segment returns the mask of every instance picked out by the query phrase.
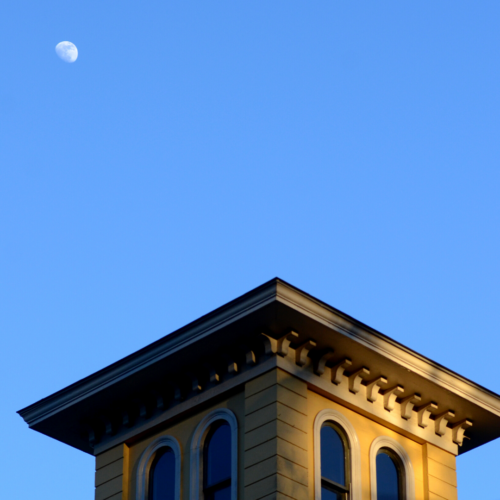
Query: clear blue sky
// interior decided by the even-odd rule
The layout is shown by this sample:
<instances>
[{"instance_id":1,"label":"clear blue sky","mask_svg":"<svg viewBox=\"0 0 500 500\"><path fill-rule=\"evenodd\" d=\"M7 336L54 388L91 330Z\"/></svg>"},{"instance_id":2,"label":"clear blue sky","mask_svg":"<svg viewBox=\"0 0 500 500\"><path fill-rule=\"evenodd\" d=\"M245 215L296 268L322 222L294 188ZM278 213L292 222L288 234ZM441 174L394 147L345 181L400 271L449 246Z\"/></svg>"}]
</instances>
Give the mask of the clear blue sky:
<instances>
[{"instance_id":1,"label":"clear blue sky","mask_svg":"<svg viewBox=\"0 0 500 500\"><path fill-rule=\"evenodd\" d=\"M46 1L18 0L4 3L0 20L0 303L1 361L2 497L7 499L84 500L93 499L93 458L30 430L14 412L134 351L275 276L280 277L484 386L499 392L499 259L500 3L496 1L245 1ZM460 499L500 500L498 473L499 441L458 458ZM55 56L55 44L66 39L78 45L79 59L71 65Z\"/></svg>"}]
</instances>

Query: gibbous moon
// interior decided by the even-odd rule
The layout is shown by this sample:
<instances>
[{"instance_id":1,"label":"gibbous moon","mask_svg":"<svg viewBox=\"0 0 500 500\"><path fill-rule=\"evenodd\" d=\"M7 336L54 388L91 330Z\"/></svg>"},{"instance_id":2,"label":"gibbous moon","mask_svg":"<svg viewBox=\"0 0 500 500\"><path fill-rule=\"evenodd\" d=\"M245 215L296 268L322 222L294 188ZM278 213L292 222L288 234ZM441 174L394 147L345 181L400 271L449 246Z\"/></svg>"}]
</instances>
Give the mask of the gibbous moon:
<instances>
[{"instance_id":1,"label":"gibbous moon","mask_svg":"<svg viewBox=\"0 0 500 500\"><path fill-rule=\"evenodd\" d=\"M64 41L57 44L55 48L56 53L62 60L66 62L71 63L75 62L78 56L78 51L76 46L72 43L68 41Z\"/></svg>"}]
</instances>

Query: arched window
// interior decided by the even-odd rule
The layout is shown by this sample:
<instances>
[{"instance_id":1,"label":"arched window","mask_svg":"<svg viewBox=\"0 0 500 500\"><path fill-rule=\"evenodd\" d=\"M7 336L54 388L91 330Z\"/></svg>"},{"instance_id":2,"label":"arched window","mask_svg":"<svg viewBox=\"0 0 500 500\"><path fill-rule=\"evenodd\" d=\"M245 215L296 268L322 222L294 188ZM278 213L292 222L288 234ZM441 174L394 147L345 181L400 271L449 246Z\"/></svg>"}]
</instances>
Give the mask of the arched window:
<instances>
[{"instance_id":1,"label":"arched window","mask_svg":"<svg viewBox=\"0 0 500 500\"><path fill-rule=\"evenodd\" d=\"M223 420L214 423L210 429L205 441L204 451L203 482L203 494L204 500L231 500L231 430L227 422Z\"/></svg>"},{"instance_id":2,"label":"arched window","mask_svg":"<svg viewBox=\"0 0 500 500\"><path fill-rule=\"evenodd\" d=\"M150 468L149 477L148 500L175 500L175 456L174 451L170 448L164 447L158 450Z\"/></svg>"},{"instance_id":3,"label":"arched window","mask_svg":"<svg viewBox=\"0 0 500 500\"><path fill-rule=\"evenodd\" d=\"M180 479L181 469L180 465L181 457L180 447L176 439L171 436L161 436L151 443L144 451L139 460L137 470L137 500L180 500Z\"/></svg>"},{"instance_id":4,"label":"arched window","mask_svg":"<svg viewBox=\"0 0 500 500\"><path fill-rule=\"evenodd\" d=\"M322 425L321 432L321 496L322 500L345 500L348 498L349 488L350 463L348 442L343 431L338 425L331 421L327 421Z\"/></svg>"},{"instance_id":5,"label":"arched window","mask_svg":"<svg viewBox=\"0 0 500 500\"><path fill-rule=\"evenodd\" d=\"M370 464L371 500L415 500L415 482L413 469L410 458L404 447L397 441L393 438L386 436L380 436L374 440L370 448Z\"/></svg>"},{"instance_id":6,"label":"arched window","mask_svg":"<svg viewBox=\"0 0 500 500\"><path fill-rule=\"evenodd\" d=\"M314 423L314 458L315 468L314 472L315 484L315 500L362 500L361 473L361 457L359 441L354 428L347 417L338 411L331 409L324 409L317 414Z\"/></svg>"},{"instance_id":7,"label":"arched window","mask_svg":"<svg viewBox=\"0 0 500 500\"><path fill-rule=\"evenodd\" d=\"M236 417L233 412L225 408L218 408L204 417L195 429L191 443L190 472L190 500L238 500L238 426Z\"/></svg>"},{"instance_id":8,"label":"arched window","mask_svg":"<svg viewBox=\"0 0 500 500\"><path fill-rule=\"evenodd\" d=\"M403 469L403 465L397 454L388 448L382 448L378 450L376 458L377 496L377 500L405 500L404 492L405 490Z\"/></svg>"}]
</instances>

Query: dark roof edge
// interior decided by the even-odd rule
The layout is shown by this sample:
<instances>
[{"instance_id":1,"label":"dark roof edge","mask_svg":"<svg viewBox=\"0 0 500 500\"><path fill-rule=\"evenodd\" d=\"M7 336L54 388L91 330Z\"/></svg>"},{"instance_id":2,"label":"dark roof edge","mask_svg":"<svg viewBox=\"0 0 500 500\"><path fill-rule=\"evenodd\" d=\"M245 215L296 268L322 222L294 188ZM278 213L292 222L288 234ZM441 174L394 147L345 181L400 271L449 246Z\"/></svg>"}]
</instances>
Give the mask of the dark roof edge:
<instances>
[{"instance_id":1,"label":"dark roof edge","mask_svg":"<svg viewBox=\"0 0 500 500\"><path fill-rule=\"evenodd\" d=\"M418 362L440 372L454 385L458 382L472 389L473 395L469 391L457 390L480 402L495 413L500 414L500 396L486 388L437 363L305 292L278 278L274 278L269 281L145 347L43 399L17 412L31 426L50 415L59 411L129 376L134 373L208 335L214 331L276 300L280 300L319 319L332 314L355 326L355 330L343 328L344 333L354 337L359 341L394 358L396 350L400 360ZM483 394L488 398L493 398L497 404L484 401ZM375 343L368 339L369 335L375 337ZM307 303L316 307L307 307Z\"/></svg>"},{"instance_id":2,"label":"dark roof edge","mask_svg":"<svg viewBox=\"0 0 500 500\"><path fill-rule=\"evenodd\" d=\"M253 311L262 307L275 300L278 278L275 278L267 282L192 322L100 370L16 412L31 426L54 412L58 411L99 391L119 381L190 344L218 329L237 320Z\"/></svg>"}]
</instances>

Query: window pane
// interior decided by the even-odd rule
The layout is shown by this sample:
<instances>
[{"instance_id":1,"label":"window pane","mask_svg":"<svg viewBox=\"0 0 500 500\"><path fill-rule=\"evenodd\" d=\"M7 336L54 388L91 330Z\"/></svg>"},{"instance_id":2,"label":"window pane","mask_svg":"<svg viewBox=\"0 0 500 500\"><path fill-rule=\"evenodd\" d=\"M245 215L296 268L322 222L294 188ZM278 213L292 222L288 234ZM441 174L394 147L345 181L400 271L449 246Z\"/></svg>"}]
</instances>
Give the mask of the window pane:
<instances>
[{"instance_id":1,"label":"window pane","mask_svg":"<svg viewBox=\"0 0 500 500\"><path fill-rule=\"evenodd\" d=\"M324 500L342 500L342 497L340 493L336 493L327 489L328 488L322 488L322 494L321 499Z\"/></svg>"},{"instance_id":2,"label":"window pane","mask_svg":"<svg viewBox=\"0 0 500 500\"><path fill-rule=\"evenodd\" d=\"M149 500L175 500L175 456L172 450L168 448L165 448L157 453L150 470L149 483Z\"/></svg>"},{"instance_id":3,"label":"window pane","mask_svg":"<svg viewBox=\"0 0 500 500\"><path fill-rule=\"evenodd\" d=\"M231 500L231 486L224 488L213 493L213 500Z\"/></svg>"},{"instance_id":4,"label":"window pane","mask_svg":"<svg viewBox=\"0 0 500 500\"><path fill-rule=\"evenodd\" d=\"M346 485L345 464L345 453L343 440L334 428L328 425L324 425L321 430L321 476L344 486Z\"/></svg>"},{"instance_id":5,"label":"window pane","mask_svg":"<svg viewBox=\"0 0 500 500\"><path fill-rule=\"evenodd\" d=\"M376 458L377 490L377 500L400 500L399 490L399 478L398 469L392 458L387 453L380 451Z\"/></svg>"},{"instance_id":6,"label":"window pane","mask_svg":"<svg viewBox=\"0 0 500 500\"><path fill-rule=\"evenodd\" d=\"M206 444L205 453L205 466L204 470L205 476L204 480L206 487L215 485L222 481L231 477L231 434L229 425L223 424L216 428Z\"/></svg>"}]
</instances>

